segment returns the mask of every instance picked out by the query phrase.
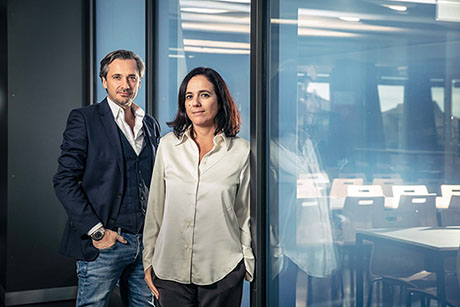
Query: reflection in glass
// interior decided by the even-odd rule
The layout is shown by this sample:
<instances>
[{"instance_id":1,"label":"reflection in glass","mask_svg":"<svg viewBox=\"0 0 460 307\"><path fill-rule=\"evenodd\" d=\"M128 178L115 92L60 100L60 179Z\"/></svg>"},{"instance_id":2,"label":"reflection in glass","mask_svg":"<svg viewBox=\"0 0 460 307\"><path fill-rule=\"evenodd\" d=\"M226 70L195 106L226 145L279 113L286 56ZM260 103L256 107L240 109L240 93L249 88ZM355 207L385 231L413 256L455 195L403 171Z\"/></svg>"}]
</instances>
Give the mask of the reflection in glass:
<instances>
[{"instance_id":1,"label":"reflection in glass","mask_svg":"<svg viewBox=\"0 0 460 307\"><path fill-rule=\"evenodd\" d=\"M352 229L352 239L344 243L344 236L348 238L348 227L357 228L344 214L343 209L349 195L346 185L338 195L331 195L331 184L339 178L350 178L354 185L382 185L378 203L384 206L384 215L394 213L400 202L393 195L393 185L425 186L428 192L441 199L441 184L460 184L460 127L460 28L459 23L437 15L436 1L395 1L391 3L379 0L327 1L270 0L269 55L269 162L269 258L270 270L268 276L269 306L307 306L354 305L356 297L353 269L349 261L354 250L354 234L357 229ZM372 210L368 210L368 222L365 227L374 227Z\"/></svg>"}]
</instances>

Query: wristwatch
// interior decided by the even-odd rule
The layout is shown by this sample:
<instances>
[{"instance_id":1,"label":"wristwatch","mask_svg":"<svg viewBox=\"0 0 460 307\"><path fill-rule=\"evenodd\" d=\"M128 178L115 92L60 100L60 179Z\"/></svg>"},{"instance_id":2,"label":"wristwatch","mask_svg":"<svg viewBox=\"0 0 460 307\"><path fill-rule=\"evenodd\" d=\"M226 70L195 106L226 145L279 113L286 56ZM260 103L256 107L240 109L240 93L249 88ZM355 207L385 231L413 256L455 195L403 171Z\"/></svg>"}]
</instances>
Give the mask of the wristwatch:
<instances>
[{"instance_id":1,"label":"wristwatch","mask_svg":"<svg viewBox=\"0 0 460 307\"><path fill-rule=\"evenodd\" d=\"M97 241L99 241L104 237L105 231L104 227L100 227L100 228L93 232L91 235L92 240Z\"/></svg>"}]
</instances>

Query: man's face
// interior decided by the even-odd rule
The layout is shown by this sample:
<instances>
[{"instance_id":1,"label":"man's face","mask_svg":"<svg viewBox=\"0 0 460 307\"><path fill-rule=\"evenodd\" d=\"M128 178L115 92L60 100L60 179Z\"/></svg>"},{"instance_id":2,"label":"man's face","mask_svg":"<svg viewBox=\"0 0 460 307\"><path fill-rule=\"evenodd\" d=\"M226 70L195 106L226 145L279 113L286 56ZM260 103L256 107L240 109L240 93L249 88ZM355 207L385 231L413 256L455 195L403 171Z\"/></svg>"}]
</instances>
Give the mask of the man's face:
<instances>
[{"instance_id":1,"label":"man's face","mask_svg":"<svg viewBox=\"0 0 460 307\"><path fill-rule=\"evenodd\" d=\"M141 82L137 65L135 60L131 59L128 60L116 59L108 65L108 72L106 77L102 79L104 88L107 90L108 96L112 101L124 108L130 106L137 94L140 87L140 82Z\"/></svg>"}]
</instances>

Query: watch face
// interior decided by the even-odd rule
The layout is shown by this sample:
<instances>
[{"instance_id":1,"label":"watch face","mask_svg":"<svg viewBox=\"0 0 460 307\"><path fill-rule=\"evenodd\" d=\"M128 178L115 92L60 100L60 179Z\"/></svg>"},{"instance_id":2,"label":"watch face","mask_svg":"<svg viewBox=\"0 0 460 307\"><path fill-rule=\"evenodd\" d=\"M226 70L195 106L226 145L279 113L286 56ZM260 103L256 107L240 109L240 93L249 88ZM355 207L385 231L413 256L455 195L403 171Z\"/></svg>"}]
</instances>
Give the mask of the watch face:
<instances>
[{"instance_id":1,"label":"watch face","mask_svg":"<svg viewBox=\"0 0 460 307\"><path fill-rule=\"evenodd\" d=\"M99 230L98 230L93 234L92 238L97 241L102 239L103 235L103 232Z\"/></svg>"}]
</instances>

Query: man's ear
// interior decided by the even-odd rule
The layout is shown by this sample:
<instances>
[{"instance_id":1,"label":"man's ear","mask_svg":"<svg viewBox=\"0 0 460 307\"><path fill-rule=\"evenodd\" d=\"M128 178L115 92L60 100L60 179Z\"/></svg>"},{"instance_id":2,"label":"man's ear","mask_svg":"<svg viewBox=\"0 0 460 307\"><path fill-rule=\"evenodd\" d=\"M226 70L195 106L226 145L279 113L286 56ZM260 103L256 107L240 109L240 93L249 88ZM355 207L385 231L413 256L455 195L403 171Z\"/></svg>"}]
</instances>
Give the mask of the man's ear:
<instances>
[{"instance_id":1,"label":"man's ear","mask_svg":"<svg viewBox=\"0 0 460 307\"><path fill-rule=\"evenodd\" d=\"M105 77L102 77L102 83L104 88L107 89L107 81Z\"/></svg>"}]
</instances>

